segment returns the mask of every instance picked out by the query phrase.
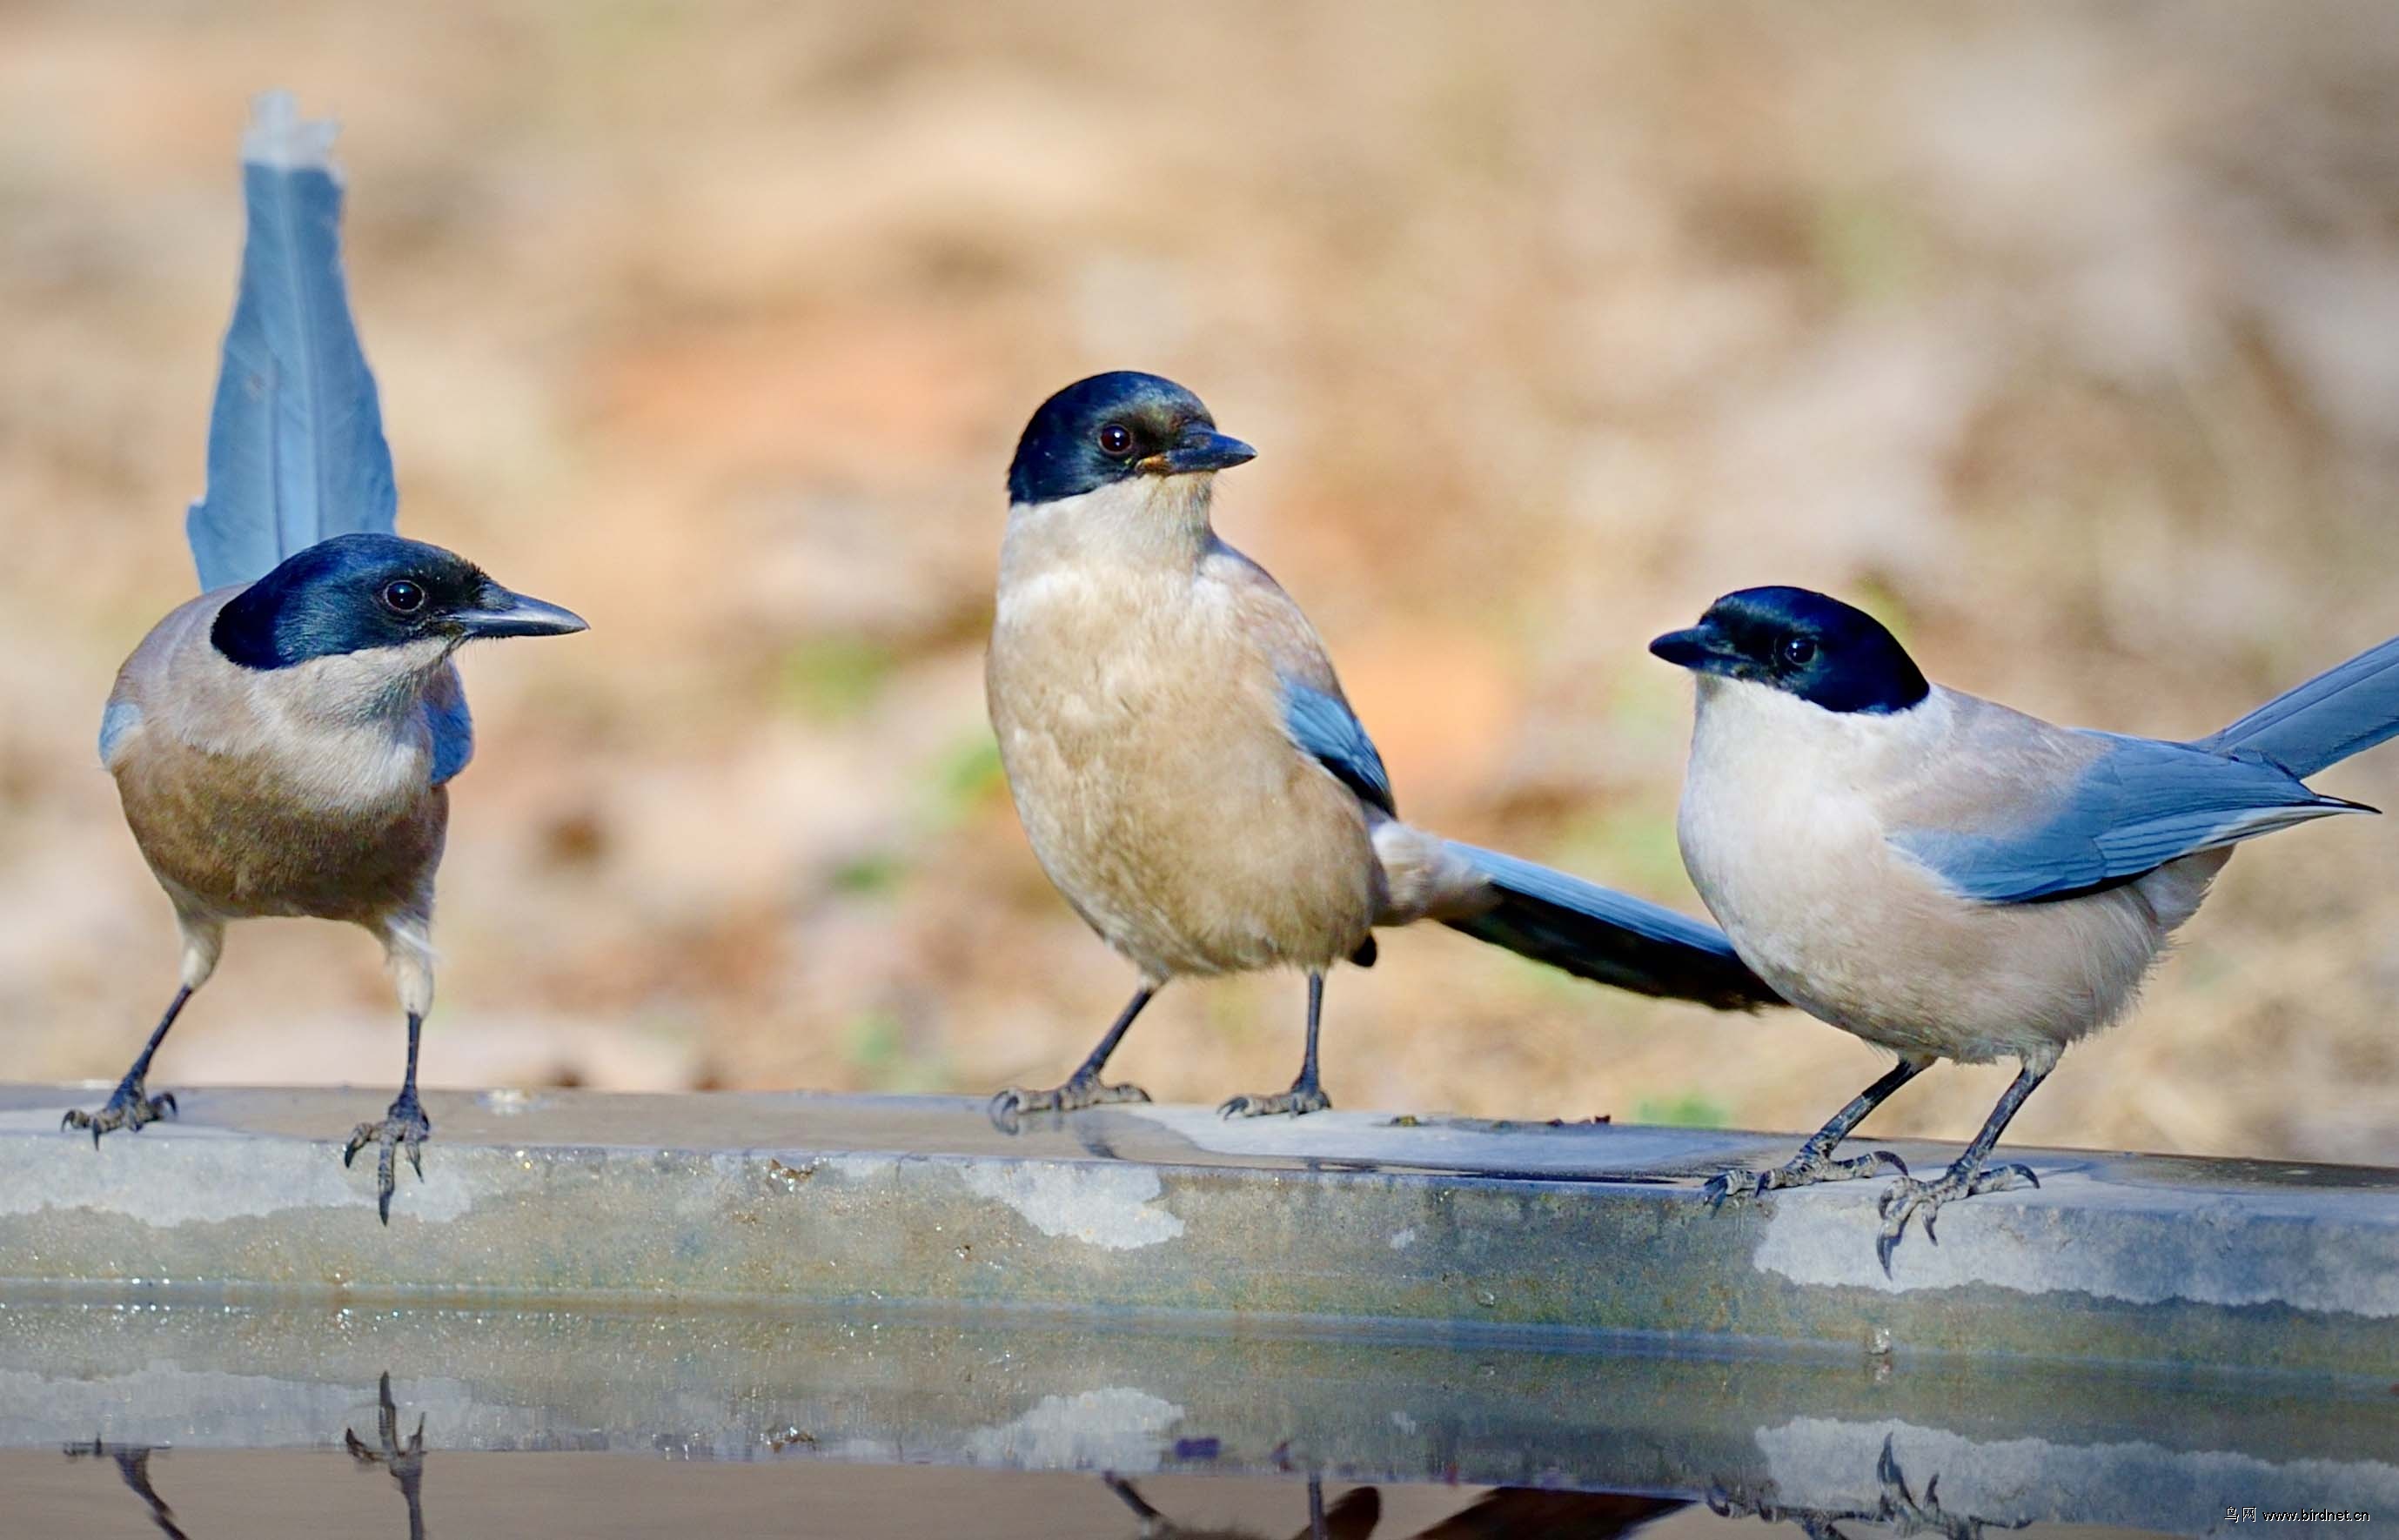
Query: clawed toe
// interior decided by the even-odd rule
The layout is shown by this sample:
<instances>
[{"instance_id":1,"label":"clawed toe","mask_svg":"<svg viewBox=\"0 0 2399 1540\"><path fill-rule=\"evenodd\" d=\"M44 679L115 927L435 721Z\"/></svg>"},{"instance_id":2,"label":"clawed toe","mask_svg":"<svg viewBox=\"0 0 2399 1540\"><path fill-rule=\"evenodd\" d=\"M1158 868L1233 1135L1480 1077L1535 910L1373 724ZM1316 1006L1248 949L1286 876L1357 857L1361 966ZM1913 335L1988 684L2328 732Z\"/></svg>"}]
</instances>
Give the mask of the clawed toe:
<instances>
[{"instance_id":1,"label":"clawed toe","mask_svg":"<svg viewBox=\"0 0 2399 1540\"><path fill-rule=\"evenodd\" d=\"M176 1097L169 1091L148 1096L138 1082L121 1085L99 1112L71 1110L62 1116L61 1128L88 1129L96 1148L103 1133L117 1130L137 1131L145 1125L178 1114Z\"/></svg>"},{"instance_id":2,"label":"clawed toe","mask_svg":"<svg viewBox=\"0 0 2399 1540\"><path fill-rule=\"evenodd\" d=\"M383 1119L358 1124L346 1144L342 1158L346 1169L370 1142L380 1146L377 1167L377 1205L380 1221L387 1226L391 1201L395 1189L395 1153L403 1151L419 1182L423 1181L421 1148L431 1133L429 1119L411 1097L396 1101Z\"/></svg>"},{"instance_id":3,"label":"clawed toe","mask_svg":"<svg viewBox=\"0 0 2399 1540\"><path fill-rule=\"evenodd\" d=\"M1014 1134L1023 1114L1045 1113L1062 1114L1096 1106L1130 1103L1147 1103L1151 1099L1145 1090L1133 1083L1107 1084L1094 1077L1071 1079L1060 1087L1041 1089L1010 1088L998 1092L988 1104L987 1113L992 1122L1003 1131Z\"/></svg>"},{"instance_id":4,"label":"clawed toe","mask_svg":"<svg viewBox=\"0 0 2399 1540\"><path fill-rule=\"evenodd\" d=\"M1806 1149L1784 1166L1762 1171L1730 1169L1711 1179L1701 1190L1713 1213L1728 1202L1736 1203L1771 1192L1827 1182L1866 1179L1888 1172L1905 1177L1908 1168L1891 1152L1877 1150L1854 1157L1833 1161L1816 1151Z\"/></svg>"},{"instance_id":5,"label":"clawed toe","mask_svg":"<svg viewBox=\"0 0 2399 1540\"><path fill-rule=\"evenodd\" d=\"M1891 1260L1911 1219L1921 1214L1926 1242L1937 1245L1937 1218L1945 1205L1960 1199L2027 1186L2039 1188L2040 1179L2031 1169L2019 1163L1968 1170L1953 1165L1942 1177L1930 1182L1904 1178L1883 1196L1878 1210L1885 1223L1877 1239L1877 1256L1887 1276L1891 1273Z\"/></svg>"},{"instance_id":6,"label":"clawed toe","mask_svg":"<svg viewBox=\"0 0 2399 1540\"><path fill-rule=\"evenodd\" d=\"M1710 1179L1701 1190L1711 1212L1718 1211L1728 1201L1739 1203L1764 1190L1764 1173L1743 1169L1729 1169Z\"/></svg>"},{"instance_id":7,"label":"clawed toe","mask_svg":"<svg viewBox=\"0 0 2399 1540\"><path fill-rule=\"evenodd\" d=\"M1218 1113L1221 1118L1250 1117L1279 1114L1299 1115L1331 1109L1332 1103L1321 1087L1310 1086L1295 1086L1287 1092L1254 1096L1248 1095L1235 1096L1219 1106Z\"/></svg>"}]
</instances>

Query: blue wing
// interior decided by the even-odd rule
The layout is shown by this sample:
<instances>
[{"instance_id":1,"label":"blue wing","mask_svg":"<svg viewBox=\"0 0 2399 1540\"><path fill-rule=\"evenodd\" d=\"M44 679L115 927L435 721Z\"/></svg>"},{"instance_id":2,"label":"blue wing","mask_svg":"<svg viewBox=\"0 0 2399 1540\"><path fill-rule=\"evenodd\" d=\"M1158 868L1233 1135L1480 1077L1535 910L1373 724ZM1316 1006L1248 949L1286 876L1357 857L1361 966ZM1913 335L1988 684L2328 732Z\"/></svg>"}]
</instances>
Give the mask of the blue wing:
<instances>
[{"instance_id":1,"label":"blue wing","mask_svg":"<svg viewBox=\"0 0 2399 1540\"><path fill-rule=\"evenodd\" d=\"M341 266L339 230L343 195L329 160L332 125L301 123L290 97L277 92L260 99L243 148L247 229L237 307L224 344L210 421L206 495L191 507L186 531L204 590L251 582L291 554L334 534L394 531L396 502L391 458L384 437L376 392L350 315Z\"/></svg>"},{"instance_id":2,"label":"blue wing","mask_svg":"<svg viewBox=\"0 0 2399 1540\"><path fill-rule=\"evenodd\" d=\"M443 786L468 765L474 751L473 727L462 683L454 668L445 667L424 702L433 746L431 785Z\"/></svg>"},{"instance_id":3,"label":"blue wing","mask_svg":"<svg viewBox=\"0 0 2399 1540\"><path fill-rule=\"evenodd\" d=\"M1369 804L1396 817L1395 799L1388 773L1372 740L1346 702L1338 696L1286 676L1281 681L1285 725L1294 741Z\"/></svg>"},{"instance_id":4,"label":"blue wing","mask_svg":"<svg viewBox=\"0 0 2399 1540\"><path fill-rule=\"evenodd\" d=\"M2183 744L2095 733L2075 734L2102 746L2063 794L2010 824L1967 830L1918 829L1896 832L1892 843L1933 871L1951 888L1965 898L1990 903L2031 902L2067 898L2120 885L2173 860L2323 816L2373 810L2341 799L2321 796L2276 765Z\"/></svg>"}]
</instances>

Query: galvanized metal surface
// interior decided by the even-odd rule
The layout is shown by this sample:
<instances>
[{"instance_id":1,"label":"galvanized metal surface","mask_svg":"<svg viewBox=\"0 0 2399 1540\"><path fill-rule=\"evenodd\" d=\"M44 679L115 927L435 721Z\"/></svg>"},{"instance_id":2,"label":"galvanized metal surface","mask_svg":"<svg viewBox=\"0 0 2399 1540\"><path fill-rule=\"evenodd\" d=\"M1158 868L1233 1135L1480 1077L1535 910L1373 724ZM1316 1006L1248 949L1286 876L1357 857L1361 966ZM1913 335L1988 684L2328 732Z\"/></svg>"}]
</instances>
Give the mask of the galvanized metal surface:
<instances>
[{"instance_id":1,"label":"galvanized metal surface","mask_svg":"<svg viewBox=\"0 0 2399 1540\"><path fill-rule=\"evenodd\" d=\"M1974 1198L1944 1215L1938 1246L1911 1236L1887 1278L1874 1257L1876 1182L1822 1188L1712 1215L1696 1181L1724 1165L1782 1159L1790 1138L1599 1126L1400 1125L1367 1113L1225 1124L1202 1109L1132 1107L1082 1114L1009 1136L958 1099L432 1093L435 1131L421 1184L404 1170L389 1229L375 1223L367 1168L343 1169L336 1141L384 1100L366 1091L202 1090L185 1094L180 1119L92 1144L58 1130L63 1110L97 1100L89 1088L0 1087L0 1299L37 1284L156 1298L163 1289L270 1290L279 1298L1062 1306L1388 1323L1419 1329L1631 1332L1687 1344L1765 1343L2275 1371L2324 1382L2399 1380L2399 1172L2017 1150L2043 1175L2041 1190ZM1937 1164L1952 1151L1900 1144L1911 1163Z\"/></svg>"}]
</instances>

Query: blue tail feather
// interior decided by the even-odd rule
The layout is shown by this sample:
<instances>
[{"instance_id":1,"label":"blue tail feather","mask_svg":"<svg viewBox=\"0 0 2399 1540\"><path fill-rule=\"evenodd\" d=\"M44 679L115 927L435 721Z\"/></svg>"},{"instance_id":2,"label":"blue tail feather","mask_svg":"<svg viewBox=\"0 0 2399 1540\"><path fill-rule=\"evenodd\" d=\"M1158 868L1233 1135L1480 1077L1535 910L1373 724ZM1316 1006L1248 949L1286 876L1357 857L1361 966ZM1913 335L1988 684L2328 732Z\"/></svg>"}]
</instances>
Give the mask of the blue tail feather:
<instances>
[{"instance_id":1,"label":"blue tail feather","mask_svg":"<svg viewBox=\"0 0 2399 1540\"><path fill-rule=\"evenodd\" d=\"M1481 915L1448 922L1454 928L1581 977L1645 994L1688 999L1727 1010L1785 1003L1740 959L1722 932L1710 925L1655 904L1498 852L1448 841L1448 849L1468 860L1499 896L1497 905Z\"/></svg>"},{"instance_id":2,"label":"blue tail feather","mask_svg":"<svg viewBox=\"0 0 2399 1540\"><path fill-rule=\"evenodd\" d=\"M191 507L186 528L203 590L251 582L291 554L332 534L394 531L397 494L377 397L350 312L342 272L339 237L343 191L329 156L332 125L299 122L291 97L274 92L258 101L242 155L248 227L236 311L224 343L210 429L206 495Z\"/></svg>"},{"instance_id":3,"label":"blue tail feather","mask_svg":"<svg viewBox=\"0 0 2399 1540\"><path fill-rule=\"evenodd\" d=\"M2368 650L2267 703L2233 723L2197 743L2199 747L2228 754L2243 753L2268 759L2295 776L2304 777L2399 735L2399 638Z\"/></svg>"}]
</instances>

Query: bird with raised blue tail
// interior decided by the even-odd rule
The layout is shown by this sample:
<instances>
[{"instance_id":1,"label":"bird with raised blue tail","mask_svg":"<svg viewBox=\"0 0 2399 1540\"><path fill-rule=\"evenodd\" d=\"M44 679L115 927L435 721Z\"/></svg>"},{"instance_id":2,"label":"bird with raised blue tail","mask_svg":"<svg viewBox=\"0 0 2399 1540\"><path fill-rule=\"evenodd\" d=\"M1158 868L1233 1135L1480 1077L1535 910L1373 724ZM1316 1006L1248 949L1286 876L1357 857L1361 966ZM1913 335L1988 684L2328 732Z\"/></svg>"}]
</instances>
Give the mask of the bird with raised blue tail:
<instances>
[{"instance_id":1,"label":"bird with raised blue tail","mask_svg":"<svg viewBox=\"0 0 2399 1540\"><path fill-rule=\"evenodd\" d=\"M141 851L173 906L183 940L180 985L150 1038L103 1107L64 1118L92 1135L136 1129L176 1110L173 1093L148 1090L150 1064L178 1016L216 968L228 922L261 916L311 916L359 925L383 943L407 1020L404 1086L385 1117L354 1129L343 1158L379 1144L377 1213L388 1223L397 1147L418 1170L430 1126L415 1091L420 1032L433 996L432 898L447 826L448 786L471 759L474 735L454 655L470 640L576 633L586 624L570 612L511 591L454 553L395 534L396 493L373 384L350 314L337 247L343 188L330 158L332 125L300 122L288 97L263 97L242 149L248 229L236 313L225 343L209 437L207 490L186 522L202 593L161 620L121 668L104 711L98 748Z\"/></svg>"},{"instance_id":2,"label":"bird with raised blue tail","mask_svg":"<svg viewBox=\"0 0 2399 1540\"><path fill-rule=\"evenodd\" d=\"M2175 742L2061 727L1928 681L1890 630L1863 611L1806 588L1760 587L1720 597L1695 627L1657 638L1652 653L1698 675L1695 725L1678 825L1683 858L1700 895L1749 966L1800 1009L1896 1054L1899 1060L1774 1170L1723 1172L1708 1187L1715 1201L1893 1171L1899 1180L1882 1197L1878 1254L1886 1272L1910 1221L1920 1217L1928 1241L1945 1204L2038 1181L2028 1167L1988 1163L1996 1140L2070 1044L2117 1020L2238 843L2305 821L2374 809L2311 790L2302 779L2399 734L2399 639L2381 643L2202 739ZM1940 1178L1918 1180L1888 1151L1837 1160L1832 1152L1884 1100L1939 1059L1975 1064L2012 1058L2021 1069L1976 1137Z\"/></svg>"},{"instance_id":3,"label":"bird with raised blue tail","mask_svg":"<svg viewBox=\"0 0 2399 1540\"><path fill-rule=\"evenodd\" d=\"M1308 978L1306 1053L1289 1090L1232 1097L1226 1114L1304 1114L1328 1107L1317 1053L1326 972L1342 960L1372 965L1376 929L1431 919L1574 974L1638 993L1738 1009L1781 1003L1713 925L1514 858L1448 841L1401 821L1390 779L1372 740L1349 706L1321 642L1299 608L1261 567L1217 537L1209 516L1215 475L1254 458L1186 387L1151 374L1115 371L1077 382L1045 400L1023 431L1007 478L1010 500L986 672L988 704L1009 787L1038 861L1071 907L1139 972L1136 993L1078 1069L1054 1088L1002 1090L993 1102L994 1120L1148 1099L1138 1087L1103 1081L1106 1062L1146 1002L1172 979L1290 967Z\"/></svg>"}]
</instances>

